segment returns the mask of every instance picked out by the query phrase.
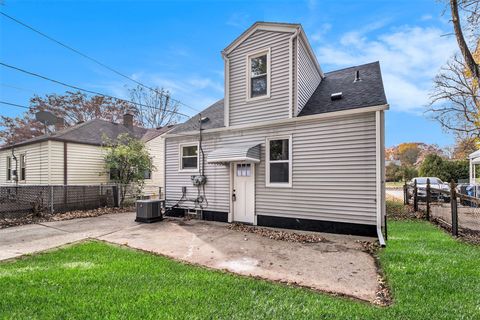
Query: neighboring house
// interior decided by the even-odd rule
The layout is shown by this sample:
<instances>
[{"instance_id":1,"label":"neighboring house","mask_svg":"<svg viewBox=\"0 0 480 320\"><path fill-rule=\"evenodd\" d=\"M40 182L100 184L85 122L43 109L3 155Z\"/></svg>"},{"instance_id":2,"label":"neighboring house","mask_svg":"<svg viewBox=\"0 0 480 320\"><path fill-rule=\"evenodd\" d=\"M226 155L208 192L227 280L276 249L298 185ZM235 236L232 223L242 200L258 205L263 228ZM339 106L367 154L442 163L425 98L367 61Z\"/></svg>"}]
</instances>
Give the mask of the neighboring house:
<instances>
[{"instance_id":1,"label":"neighboring house","mask_svg":"<svg viewBox=\"0 0 480 320\"><path fill-rule=\"evenodd\" d=\"M162 135L169 130L172 126L159 129L149 129L133 126L133 118L132 114L125 114L123 124L119 124L97 119L78 124L52 133L0 148L0 184L14 184L18 181L19 185L96 185L110 182L110 174L105 172L104 151L102 146L105 137L112 139L123 133L128 133L145 142L153 157L153 163L156 168L153 172L145 173L147 178L143 194L153 196L159 194L159 187L163 187L163 154L164 144Z\"/></svg>"},{"instance_id":2,"label":"neighboring house","mask_svg":"<svg viewBox=\"0 0 480 320\"><path fill-rule=\"evenodd\" d=\"M348 68L327 73L323 72L301 26L297 24L271 23L258 22L248 29L222 52L225 63L225 96L190 120L176 127L165 136L166 149L165 180L167 206L171 207L170 214L194 213L204 219L243 223L266 226L369 235L378 235L382 242L381 228L385 222L384 169L384 111L388 109L378 62Z\"/></svg>"}]
</instances>

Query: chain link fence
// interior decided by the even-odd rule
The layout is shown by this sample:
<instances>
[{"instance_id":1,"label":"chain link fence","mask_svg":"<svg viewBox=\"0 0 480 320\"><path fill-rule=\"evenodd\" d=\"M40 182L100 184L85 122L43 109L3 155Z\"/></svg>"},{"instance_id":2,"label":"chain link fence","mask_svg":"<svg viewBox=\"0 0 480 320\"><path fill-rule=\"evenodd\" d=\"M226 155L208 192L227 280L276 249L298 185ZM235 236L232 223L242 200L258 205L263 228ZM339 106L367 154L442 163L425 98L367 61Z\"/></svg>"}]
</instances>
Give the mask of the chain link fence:
<instances>
[{"instance_id":1,"label":"chain link fence","mask_svg":"<svg viewBox=\"0 0 480 320\"><path fill-rule=\"evenodd\" d=\"M48 186L44 185L23 185L21 186L0 186L0 217L7 218L21 217L27 214L40 214L44 212L55 213L76 210L88 210L103 207L112 207L118 204L118 188L114 185L52 185Z\"/></svg>"},{"instance_id":2,"label":"chain link fence","mask_svg":"<svg viewBox=\"0 0 480 320\"><path fill-rule=\"evenodd\" d=\"M452 233L453 236L458 236L471 239L476 242L480 242L480 199L467 193L467 189L461 185L457 185L453 182L447 187L439 188L435 188L431 186L428 180L426 185L418 185L415 183L411 185L404 184L404 203L411 205L415 211L422 211L426 220L433 221Z\"/></svg>"}]
</instances>

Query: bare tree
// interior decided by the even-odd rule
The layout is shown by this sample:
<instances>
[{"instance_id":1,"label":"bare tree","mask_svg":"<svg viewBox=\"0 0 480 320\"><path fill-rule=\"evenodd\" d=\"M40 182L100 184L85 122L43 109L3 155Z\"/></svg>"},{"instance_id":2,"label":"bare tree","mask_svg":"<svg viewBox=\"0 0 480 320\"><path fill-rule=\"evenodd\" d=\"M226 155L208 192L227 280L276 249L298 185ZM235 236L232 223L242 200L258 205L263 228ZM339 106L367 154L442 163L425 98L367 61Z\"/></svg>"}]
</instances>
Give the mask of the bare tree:
<instances>
[{"instance_id":1,"label":"bare tree","mask_svg":"<svg viewBox=\"0 0 480 320\"><path fill-rule=\"evenodd\" d=\"M135 108L137 112L137 120L141 126L149 128L156 128L177 123L179 119L179 115L175 112L179 112L179 103L171 99L169 91L165 90L162 88L154 88L154 90L149 90L139 85L130 89L129 89L131 100L137 104Z\"/></svg>"},{"instance_id":2,"label":"bare tree","mask_svg":"<svg viewBox=\"0 0 480 320\"><path fill-rule=\"evenodd\" d=\"M480 138L480 104L479 89L475 80L466 73L467 66L461 57L455 55L440 71L434 79L434 87L430 96L430 103L426 112L431 115L431 117L439 122L443 128L462 136L467 136Z\"/></svg>"},{"instance_id":3,"label":"bare tree","mask_svg":"<svg viewBox=\"0 0 480 320\"><path fill-rule=\"evenodd\" d=\"M459 12L459 8L461 9L463 14L466 18L467 29L470 33L474 45L477 45L480 20L480 0L450 0L450 6L455 35L466 66L471 73L473 78L478 82L480 82L480 66L478 61L476 61L468 45L462 30L461 19Z\"/></svg>"},{"instance_id":4,"label":"bare tree","mask_svg":"<svg viewBox=\"0 0 480 320\"><path fill-rule=\"evenodd\" d=\"M4 128L0 132L0 143L10 144L26 140L44 134L44 126L35 119L35 113L39 111L50 111L58 117L65 119L65 127L74 125L80 122L98 118L113 122L119 122L125 112L129 111L133 108L129 102L101 96L93 96L89 97L83 93L79 92L67 92L63 95L53 94L48 94L43 97L35 95L30 101L30 109L18 117L14 117L0 116L0 127ZM55 130L55 128L50 128L50 130Z\"/></svg>"}]
</instances>

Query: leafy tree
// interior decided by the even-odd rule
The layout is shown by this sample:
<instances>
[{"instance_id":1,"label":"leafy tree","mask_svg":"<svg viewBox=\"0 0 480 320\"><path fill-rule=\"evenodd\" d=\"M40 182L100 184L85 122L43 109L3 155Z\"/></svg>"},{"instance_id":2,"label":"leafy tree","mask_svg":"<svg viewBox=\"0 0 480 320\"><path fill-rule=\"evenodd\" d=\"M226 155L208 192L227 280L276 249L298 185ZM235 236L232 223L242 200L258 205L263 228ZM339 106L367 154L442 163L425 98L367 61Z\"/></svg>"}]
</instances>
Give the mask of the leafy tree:
<instances>
[{"instance_id":1,"label":"leafy tree","mask_svg":"<svg viewBox=\"0 0 480 320\"><path fill-rule=\"evenodd\" d=\"M413 178L418 176L418 171L415 167L411 166L402 165L401 169L401 173L404 181L407 181L412 179Z\"/></svg>"},{"instance_id":2,"label":"leafy tree","mask_svg":"<svg viewBox=\"0 0 480 320\"><path fill-rule=\"evenodd\" d=\"M453 148L452 157L453 159L462 160L463 160L467 159L469 155L477 150L477 144L476 139L469 137L464 138L458 137L457 138L455 144Z\"/></svg>"},{"instance_id":3,"label":"leafy tree","mask_svg":"<svg viewBox=\"0 0 480 320\"><path fill-rule=\"evenodd\" d=\"M137 190L142 190L144 185L145 175L155 169L153 165L151 157L143 142L126 134L120 134L114 142L105 138L105 156L104 156L106 172L110 173L111 180L119 185L120 193L120 205L123 206L127 192L129 187L133 187Z\"/></svg>"},{"instance_id":4,"label":"leafy tree","mask_svg":"<svg viewBox=\"0 0 480 320\"><path fill-rule=\"evenodd\" d=\"M401 160L402 165L411 166L415 164L419 155L421 151L418 145L418 143L403 143L398 146L398 155L400 162Z\"/></svg>"},{"instance_id":5,"label":"leafy tree","mask_svg":"<svg viewBox=\"0 0 480 320\"><path fill-rule=\"evenodd\" d=\"M403 173L402 168L394 163L391 163L386 166L386 181L388 182L392 182L401 181L403 177Z\"/></svg>"},{"instance_id":6,"label":"leafy tree","mask_svg":"<svg viewBox=\"0 0 480 320\"><path fill-rule=\"evenodd\" d=\"M452 180L457 181L461 179L468 179L469 173L469 164L467 160L447 160L435 154L431 154L426 156L424 160L419 169L420 176L429 177L437 177L446 182L450 182Z\"/></svg>"}]
</instances>

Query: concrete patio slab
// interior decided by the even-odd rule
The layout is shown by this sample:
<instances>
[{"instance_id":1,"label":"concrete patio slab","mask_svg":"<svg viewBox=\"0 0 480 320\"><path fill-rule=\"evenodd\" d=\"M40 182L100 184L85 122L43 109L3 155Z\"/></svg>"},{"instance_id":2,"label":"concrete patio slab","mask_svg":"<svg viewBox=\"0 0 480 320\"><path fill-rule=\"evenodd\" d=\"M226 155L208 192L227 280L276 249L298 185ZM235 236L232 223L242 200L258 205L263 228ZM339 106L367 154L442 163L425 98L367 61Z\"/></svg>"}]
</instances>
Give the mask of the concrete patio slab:
<instances>
[{"instance_id":1,"label":"concrete patio slab","mask_svg":"<svg viewBox=\"0 0 480 320\"><path fill-rule=\"evenodd\" d=\"M187 221L171 219L152 224L141 224L134 222L134 212L54 222L0 229L0 260L14 258L19 256L49 249L85 239L97 239L138 249L149 251L179 260L216 269L220 269L243 275L261 277L269 280L293 283L319 290L346 295L369 301L374 300L377 289L377 272L374 259L368 254L361 250L361 245L355 241L359 239L372 241L376 239L341 235L323 234L327 242L304 244L274 240L260 235L227 229L227 224L194 220Z\"/></svg>"},{"instance_id":2,"label":"concrete patio slab","mask_svg":"<svg viewBox=\"0 0 480 320\"><path fill-rule=\"evenodd\" d=\"M216 269L223 269L237 274L260 277L270 280L293 283L319 290L353 296L363 300L373 301L378 288L377 271L374 259L368 254L362 251L357 239L375 239L340 235L323 234L329 241L320 243L301 244L275 240L255 234L226 229L226 224L193 220L187 221L171 220L121 230L98 238L98 239L160 254L176 259Z\"/></svg>"}]
</instances>

